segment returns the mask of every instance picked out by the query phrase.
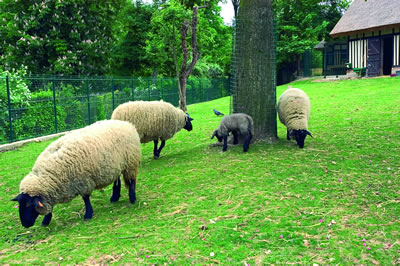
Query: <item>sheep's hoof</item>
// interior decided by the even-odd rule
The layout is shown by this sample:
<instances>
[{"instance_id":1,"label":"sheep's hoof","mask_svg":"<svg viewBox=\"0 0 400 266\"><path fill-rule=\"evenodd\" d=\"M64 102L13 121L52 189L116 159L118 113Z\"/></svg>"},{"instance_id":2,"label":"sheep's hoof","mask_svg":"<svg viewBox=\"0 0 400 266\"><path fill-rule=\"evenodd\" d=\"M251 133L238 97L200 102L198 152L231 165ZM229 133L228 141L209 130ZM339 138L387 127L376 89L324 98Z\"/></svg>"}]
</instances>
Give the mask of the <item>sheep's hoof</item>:
<instances>
[{"instance_id":1,"label":"sheep's hoof","mask_svg":"<svg viewBox=\"0 0 400 266\"><path fill-rule=\"evenodd\" d=\"M154 159L158 159L159 157L159 155L154 155Z\"/></svg>"},{"instance_id":2,"label":"sheep's hoof","mask_svg":"<svg viewBox=\"0 0 400 266\"><path fill-rule=\"evenodd\" d=\"M120 196L116 196L112 195L112 198L111 196L110 201L111 203L116 202L119 200Z\"/></svg>"},{"instance_id":3,"label":"sheep's hoof","mask_svg":"<svg viewBox=\"0 0 400 266\"><path fill-rule=\"evenodd\" d=\"M84 217L84 221L87 221L91 219L93 215L92 214L86 215L85 213Z\"/></svg>"}]
</instances>

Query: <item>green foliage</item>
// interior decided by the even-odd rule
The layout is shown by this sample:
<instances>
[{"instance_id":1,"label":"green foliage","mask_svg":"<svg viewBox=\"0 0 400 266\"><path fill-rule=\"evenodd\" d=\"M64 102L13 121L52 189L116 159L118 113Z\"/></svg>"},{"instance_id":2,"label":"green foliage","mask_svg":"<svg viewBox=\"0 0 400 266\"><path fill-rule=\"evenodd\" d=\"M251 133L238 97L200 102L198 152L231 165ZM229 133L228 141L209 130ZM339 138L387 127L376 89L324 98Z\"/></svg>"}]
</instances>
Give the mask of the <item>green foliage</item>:
<instances>
[{"instance_id":1,"label":"green foliage","mask_svg":"<svg viewBox=\"0 0 400 266\"><path fill-rule=\"evenodd\" d=\"M349 0L331 0L327 1L315 0L274 0L274 6L277 23L277 60L278 68L286 63L298 63L303 53L307 50L312 50L315 45L322 40L329 38L329 33L340 18L345 9L349 6Z\"/></svg>"},{"instance_id":2,"label":"green foliage","mask_svg":"<svg viewBox=\"0 0 400 266\"><path fill-rule=\"evenodd\" d=\"M28 87L27 82L23 78L26 74L27 67L23 66L17 70L13 69L12 71L3 71L0 67L0 143L4 142L9 140L11 132L8 131L9 125L8 98L7 91L7 82L6 78L8 77L8 81L10 96L10 103L12 108L17 108L29 105L29 101L31 98L31 93Z\"/></svg>"},{"instance_id":3,"label":"green foliage","mask_svg":"<svg viewBox=\"0 0 400 266\"><path fill-rule=\"evenodd\" d=\"M12 71L4 71L0 68L0 110L6 109L8 104L7 88L6 77L9 79L10 99L11 104L16 107L27 105L31 97L30 91L26 82L23 78L26 75L27 67L23 66L17 70Z\"/></svg>"},{"instance_id":4,"label":"green foliage","mask_svg":"<svg viewBox=\"0 0 400 266\"><path fill-rule=\"evenodd\" d=\"M171 77L176 76L176 67L179 69L183 59L180 30L184 21L191 21L192 15L192 10L188 6L183 4L179 1L171 0L162 5L163 6L153 13L151 20L152 29L148 36L146 49L147 55L152 64L162 76ZM208 8L199 9L199 13L198 17L199 21L197 35L198 50L201 54L201 60L206 64L215 69L212 65L216 65L223 71L211 73L226 77L229 72L231 54L232 36L231 28L224 25L222 19L219 15L220 9L217 5L217 1L211 1ZM188 36L189 49L191 49L191 32ZM205 73L200 69L193 73L200 74ZM177 63L177 67L174 63L174 54L176 55Z\"/></svg>"},{"instance_id":5,"label":"green foliage","mask_svg":"<svg viewBox=\"0 0 400 266\"><path fill-rule=\"evenodd\" d=\"M319 13L319 0L311 0L305 1L293 0L289 1L283 0L277 0L275 3L275 8L278 24L278 28L277 61L278 65L284 62L291 62L295 61L307 50L313 47L320 39L328 23L328 22L320 20Z\"/></svg>"},{"instance_id":6,"label":"green foliage","mask_svg":"<svg viewBox=\"0 0 400 266\"><path fill-rule=\"evenodd\" d=\"M106 95L96 96L96 121L104 120L107 118L106 113L105 107Z\"/></svg>"},{"instance_id":7,"label":"green foliage","mask_svg":"<svg viewBox=\"0 0 400 266\"><path fill-rule=\"evenodd\" d=\"M64 119L66 127L58 127L58 130L61 131L73 129L80 128L87 124L83 118L82 103L77 99L78 92L82 89L79 87L77 87L70 84L66 84L62 83L60 87L56 92L56 104L57 108L61 108L65 111L66 115L65 119Z\"/></svg>"},{"instance_id":8,"label":"green foliage","mask_svg":"<svg viewBox=\"0 0 400 266\"><path fill-rule=\"evenodd\" d=\"M113 62L111 73L120 76L151 76L153 70L148 57L146 57L146 44L147 36L151 29L151 21L152 13L156 11L156 6L142 3L139 1L135 2L133 1L128 4L125 7L121 12L119 17L121 25L121 30L116 38L118 41L113 48L112 57Z\"/></svg>"},{"instance_id":9,"label":"green foliage","mask_svg":"<svg viewBox=\"0 0 400 266\"><path fill-rule=\"evenodd\" d=\"M2 45L0 49L1 60L0 65L6 69L18 68L22 64L28 66L28 72L36 74L40 73L69 75L74 74L104 74L109 68L110 51L114 43L115 21L117 14L126 1L122 0L89 1L75 0L51 1L34 0L30 1L21 1L5 0L0 2L0 41Z\"/></svg>"},{"instance_id":10,"label":"green foliage","mask_svg":"<svg viewBox=\"0 0 400 266\"><path fill-rule=\"evenodd\" d=\"M17 111L17 118L13 123L14 134L20 139L28 138L34 136L41 136L50 134L55 132L55 120L53 100L53 94L52 90L42 90L44 91L33 92L29 108L23 108ZM66 120L66 112L62 106L56 106L57 120L58 131L63 131L66 127L65 118Z\"/></svg>"},{"instance_id":11,"label":"green foliage","mask_svg":"<svg viewBox=\"0 0 400 266\"><path fill-rule=\"evenodd\" d=\"M49 227L40 227L41 215L33 227L26 229L21 226L15 202L9 201L19 193L19 183L31 170L36 158L51 142L32 143L13 151L0 153L0 197L4 203L1 207L0 250L5 251L0 256L0 264L96 264L201 265L216 264L229 265L312 264L325 265L392 265L398 262L398 253L400 172L399 165L400 157L398 128L400 117L397 110L400 105L399 77L325 82L303 81L289 84L307 91L312 105L309 127L315 138L307 138L305 148L300 150L293 141L286 141L286 128L278 122L278 141L274 143L259 142L251 144L248 154L243 154L241 146L230 146L225 154L214 140L210 140L211 133L218 127L221 118L212 113L213 108L229 114L229 97L187 107L193 119L193 132L182 130L167 142L160 159L154 160L152 155L153 143L142 144L142 158L137 185L137 203L130 205L127 190L122 188L120 201L112 204L108 201L112 191L112 185L91 194L94 216L90 221L83 221L84 203L79 196L69 203L56 205ZM288 86L279 86L276 94L280 95Z\"/></svg>"}]
</instances>

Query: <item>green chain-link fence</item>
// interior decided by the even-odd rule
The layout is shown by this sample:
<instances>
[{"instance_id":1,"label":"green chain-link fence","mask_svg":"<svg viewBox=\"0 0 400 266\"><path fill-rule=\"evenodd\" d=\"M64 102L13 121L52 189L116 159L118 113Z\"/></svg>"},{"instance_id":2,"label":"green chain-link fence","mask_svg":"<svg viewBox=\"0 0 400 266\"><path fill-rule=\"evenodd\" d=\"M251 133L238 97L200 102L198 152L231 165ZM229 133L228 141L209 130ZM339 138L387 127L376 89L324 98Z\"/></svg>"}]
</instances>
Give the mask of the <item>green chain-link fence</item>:
<instances>
[{"instance_id":1,"label":"green chain-link fence","mask_svg":"<svg viewBox=\"0 0 400 266\"><path fill-rule=\"evenodd\" d=\"M6 143L55 133L83 127L96 121L110 118L113 110L120 104L128 101L143 100L149 101L154 100L163 100L177 106L179 100L177 79L125 78L97 77L73 77L57 76L53 77L41 76L18 78L8 77L0 77L0 143ZM188 80L187 87L187 104L203 102L229 95L229 79L199 79L193 78ZM16 92L21 86L27 88L27 92L22 96L24 100L20 99Z\"/></svg>"}]
</instances>

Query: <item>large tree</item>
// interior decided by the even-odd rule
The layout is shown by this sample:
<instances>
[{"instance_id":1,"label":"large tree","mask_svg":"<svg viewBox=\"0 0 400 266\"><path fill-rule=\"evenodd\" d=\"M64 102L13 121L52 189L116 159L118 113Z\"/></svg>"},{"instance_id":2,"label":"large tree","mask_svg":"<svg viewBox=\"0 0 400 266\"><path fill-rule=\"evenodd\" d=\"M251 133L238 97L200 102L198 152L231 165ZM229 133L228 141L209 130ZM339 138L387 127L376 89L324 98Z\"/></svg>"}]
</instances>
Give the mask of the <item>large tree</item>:
<instances>
[{"instance_id":1,"label":"large tree","mask_svg":"<svg viewBox=\"0 0 400 266\"><path fill-rule=\"evenodd\" d=\"M8 69L19 69L21 65L26 65L29 72L35 73L62 74L103 74L108 71L111 48L115 41L114 26L117 15L127 0L113 0L91 1L78 0L46 1L38 0L26 1L4 0L0 2L0 46L1 67Z\"/></svg>"},{"instance_id":2,"label":"large tree","mask_svg":"<svg viewBox=\"0 0 400 266\"><path fill-rule=\"evenodd\" d=\"M255 139L266 139L272 141L277 138L276 112L275 106L276 104L276 87L275 76L276 72L275 59L274 34L273 24L274 19L272 7L272 0L241 0L236 25L235 60L235 66L233 104L233 109L235 113L243 112L253 117L254 123Z\"/></svg>"}]
</instances>

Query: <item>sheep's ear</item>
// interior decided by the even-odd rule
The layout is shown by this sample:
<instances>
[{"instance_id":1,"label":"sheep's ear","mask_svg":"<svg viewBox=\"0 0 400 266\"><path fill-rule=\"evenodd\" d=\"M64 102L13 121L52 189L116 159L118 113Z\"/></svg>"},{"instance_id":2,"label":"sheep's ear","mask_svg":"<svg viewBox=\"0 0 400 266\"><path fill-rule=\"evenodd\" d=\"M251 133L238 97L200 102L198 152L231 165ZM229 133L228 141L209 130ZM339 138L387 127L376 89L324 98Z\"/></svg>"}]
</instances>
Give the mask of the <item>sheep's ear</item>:
<instances>
[{"instance_id":1,"label":"sheep's ear","mask_svg":"<svg viewBox=\"0 0 400 266\"><path fill-rule=\"evenodd\" d=\"M212 139L216 136L217 130L215 130L212 135L211 138Z\"/></svg>"},{"instance_id":2,"label":"sheep's ear","mask_svg":"<svg viewBox=\"0 0 400 266\"><path fill-rule=\"evenodd\" d=\"M313 138L312 134L308 131L306 131L307 135L311 136Z\"/></svg>"},{"instance_id":3,"label":"sheep's ear","mask_svg":"<svg viewBox=\"0 0 400 266\"><path fill-rule=\"evenodd\" d=\"M186 115L189 121L190 121L194 120L190 117L189 113L186 112Z\"/></svg>"},{"instance_id":4,"label":"sheep's ear","mask_svg":"<svg viewBox=\"0 0 400 266\"><path fill-rule=\"evenodd\" d=\"M35 197L34 202L35 207L38 207L41 208L45 206L43 204L39 198L40 197Z\"/></svg>"},{"instance_id":5,"label":"sheep's ear","mask_svg":"<svg viewBox=\"0 0 400 266\"><path fill-rule=\"evenodd\" d=\"M20 195L17 196L13 199L10 201L19 201L20 197Z\"/></svg>"}]
</instances>

